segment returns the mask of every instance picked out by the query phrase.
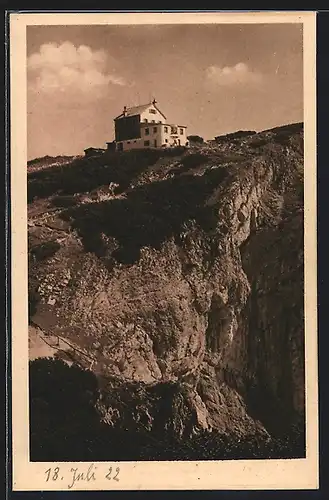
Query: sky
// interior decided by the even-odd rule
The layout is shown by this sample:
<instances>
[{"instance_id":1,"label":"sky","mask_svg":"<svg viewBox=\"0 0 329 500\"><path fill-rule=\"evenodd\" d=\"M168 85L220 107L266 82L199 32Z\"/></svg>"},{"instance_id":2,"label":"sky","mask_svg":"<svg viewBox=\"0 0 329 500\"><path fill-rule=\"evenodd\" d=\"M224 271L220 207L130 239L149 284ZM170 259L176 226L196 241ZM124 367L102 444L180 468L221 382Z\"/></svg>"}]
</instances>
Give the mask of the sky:
<instances>
[{"instance_id":1,"label":"sky","mask_svg":"<svg viewBox=\"0 0 329 500\"><path fill-rule=\"evenodd\" d=\"M303 120L303 77L302 24L214 24L90 26L83 25L67 26L27 26L27 97L28 159L46 156L82 154L87 147L106 147L106 143L114 139L113 119L122 112L123 107L147 103L156 98L160 110L167 116L169 123L187 126L187 133L200 135L207 140L219 135L240 130L261 130Z\"/></svg>"}]
</instances>

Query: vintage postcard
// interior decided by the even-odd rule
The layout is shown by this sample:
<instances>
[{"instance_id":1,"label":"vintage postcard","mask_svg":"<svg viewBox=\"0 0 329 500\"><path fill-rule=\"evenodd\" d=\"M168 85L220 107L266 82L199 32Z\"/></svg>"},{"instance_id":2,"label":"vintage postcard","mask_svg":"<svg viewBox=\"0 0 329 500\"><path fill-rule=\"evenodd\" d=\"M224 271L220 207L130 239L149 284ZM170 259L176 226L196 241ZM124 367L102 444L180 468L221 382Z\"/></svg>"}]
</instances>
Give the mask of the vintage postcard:
<instances>
[{"instance_id":1,"label":"vintage postcard","mask_svg":"<svg viewBox=\"0 0 329 500\"><path fill-rule=\"evenodd\" d=\"M12 314L12 449L14 490L36 490L318 489L318 404L317 387L315 17L314 12L248 13L20 13L10 15Z\"/></svg>"}]
</instances>

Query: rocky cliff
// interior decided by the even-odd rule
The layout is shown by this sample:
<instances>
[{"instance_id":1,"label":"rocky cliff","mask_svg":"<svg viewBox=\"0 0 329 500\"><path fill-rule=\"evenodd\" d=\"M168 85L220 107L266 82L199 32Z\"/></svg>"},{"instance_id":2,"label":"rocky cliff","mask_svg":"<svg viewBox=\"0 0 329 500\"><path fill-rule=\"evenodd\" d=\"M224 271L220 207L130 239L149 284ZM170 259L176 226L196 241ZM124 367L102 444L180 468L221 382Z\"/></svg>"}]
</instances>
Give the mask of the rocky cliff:
<instances>
[{"instance_id":1,"label":"rocky cliff","mask_svg":"<svg viewBox=\"0 0 329 500\"><path fill-rule=\"evenodd\" d=\"M295 124L262 132L205 144L197 149L158 150L112 153L88 159L81 158L29 174L29 265L30 337L32 417L37 423L41 398L47 398L45 389L38 394L38 381L49 377L50 371L37 369L38 358L46 356L66 362L68 376L78 366L95 379L95 390L90 404L103 428L133 438L141 434L152 439L163 436L178 443L194 442L214 436L234 443L236 456L240 456L239 444L244 442L263 443L298 435L298 450L302 449L304 418L303 229L303 124ZM51 371L53 388L61 384ZM289 443L287 454L292 457L296 451ZM194 457L203 458L202 452L194 449ZM43 409L43 419L51 418Z\"/></svg>"}]
</instances>

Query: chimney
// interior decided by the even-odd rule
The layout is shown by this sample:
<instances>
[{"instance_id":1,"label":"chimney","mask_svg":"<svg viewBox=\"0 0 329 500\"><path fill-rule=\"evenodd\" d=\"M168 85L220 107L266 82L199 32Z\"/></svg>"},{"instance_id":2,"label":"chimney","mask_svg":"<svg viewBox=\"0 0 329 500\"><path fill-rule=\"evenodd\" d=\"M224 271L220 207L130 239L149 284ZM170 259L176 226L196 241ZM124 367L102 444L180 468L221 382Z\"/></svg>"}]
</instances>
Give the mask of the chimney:
<instances>
[{"instance_id":1,"label":"chimney","mask_svg":"<svg viewBox=\"0 0 329 500\"><path fill-rule=\"evenodd\" d=\"M155 98L154 98L152 102L152 103L154 106L157 102Z\"/></svg>"},{"instance_id":2,"label":"chimney","mask_svg":"<svg viewBox=\"0 0 329 500\"><path fill-rule=\"evenodd\" d=\"M124 105L123 111L123 115L126 116L127 111L127 107L125 106Z\"/></svg>"}]
</instances>

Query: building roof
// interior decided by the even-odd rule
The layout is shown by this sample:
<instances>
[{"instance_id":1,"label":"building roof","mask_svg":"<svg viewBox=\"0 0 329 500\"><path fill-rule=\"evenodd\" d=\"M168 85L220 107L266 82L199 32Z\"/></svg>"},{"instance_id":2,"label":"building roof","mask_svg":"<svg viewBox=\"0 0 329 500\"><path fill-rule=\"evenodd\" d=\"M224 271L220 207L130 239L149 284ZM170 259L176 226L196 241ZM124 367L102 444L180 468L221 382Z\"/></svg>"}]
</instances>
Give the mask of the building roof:
<instances>
[{"instance_id":1,"label":"building roof","mask_svg":"<svg viewBox=\"0 0 329 500\"><path fill-rule=\"evenodd\" d=\"M93 151L107 151L103 148L90 147L85 149L84 148L84 152Z\"/></svg>"},{"instance_id":2,"label":"building roof","mask_svg":"<svg viewBox=\"0 0 329 500\"><path fill-rule=\"evenodd\" d=\"M140 114L147 110L150 106L152 106L160 112L164 117L166 119L165 115L164 115L154 103L155 102L149 102L149 103L137 106L131 107L126 109L125 113L122 113L113 120L116 120L125 117L131 116L135 116Z\"/></svg>"}]
</instances>

